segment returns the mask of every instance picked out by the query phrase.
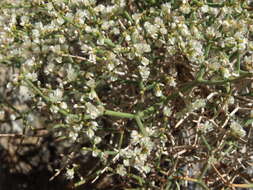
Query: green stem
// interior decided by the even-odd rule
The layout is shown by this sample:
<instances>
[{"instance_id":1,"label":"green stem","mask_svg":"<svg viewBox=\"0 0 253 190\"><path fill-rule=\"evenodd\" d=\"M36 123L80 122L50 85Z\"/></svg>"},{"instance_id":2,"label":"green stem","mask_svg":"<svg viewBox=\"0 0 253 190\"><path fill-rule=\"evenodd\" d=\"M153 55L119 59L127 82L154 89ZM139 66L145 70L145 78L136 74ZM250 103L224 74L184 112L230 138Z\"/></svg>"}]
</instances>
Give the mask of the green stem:
<instances>
[{"instance_id":1,"label":"green stem","mask_svg":"<svg viewBox=\"0 0 253 190\"><path fill-rule=\"evenodd\" d=\"M212 150L211 146L209 144L206 139L202 134L201 137L201 138L204 143L210 152Z\"/></svg>"},{"instance_id":2,"label":"green stem","mask_svg":"<svg viewBox=\"0 0 253 190\"><path fill-rule=\"evenodd\" d=\"M131 119L135 119L135 115L130 113L118 112L117 111L105 110L104 115L112 116L117 117L126 118Z\"/></svg>"},{"instance_id":3,"label":"green stem","mask_svg":"<svg viewBox=\"0 0 253 190\"><path fill-rule=\"evenodd\" d=\"M238 49L237 56L237 61L236 68L239 75L240 71L241 59L241 58L239 50Z\"/></svg>"},{"instance_id":4,"label":"green stem","mask_svg":"<svg viewBox=\"0 0 253 190\"><path fill-rule=\"evenodd\" d=\"M218 80L211 81L205 80L201 80L196 83L196 84L213 85L222 85L227 83L231 83L239 81L242 79L249 77L252 77L253 75L253 74L249 73L245 74L244 74L238 77L230 79Z\"/></svg>"},{"instance_id":5,"label":"green stem","mask_svg":"<svg viewBox=\"0 0 253 190\"><path fill-rule=\"evenodd\" d=\"M140 128L140 130L144 136L148 136L148 135L147 131L146 131L144 126L140 118L141 117L137 115L136 117L135 115L135 119L139 128Z\"/></svg>"},{"instance_id":6,"label":"green stem","mask_svg":"<svg viewBox=\"0 0 253 190\"><path fill-rule=\"evenodd\" d=\"M41 91L41 90L34 85L31 81L25 78L24 79L25 83L31 88L38 94L42 97L45 102L51 103L53 102L49 99L51 98L46 97Z\"/></svg>"},{"instance_id":7,"label":"green stem","mask_svg":"<svg viewBox=\"0 0 253 190\"><path fill-rule=\"evenodd\" d=\"M49 98L43 94L39 88L34 85L31 81L25 78L23 79L28 86L32 89L34 90L34 92L41 96L44 101L50 104L52 104L53 103L50 98ZM63 109L59 109L59 113L63 114L65 116L71 115L73 114L71 114L67 111ZM73 117L76 117L74 118L78 119L78 115L73 115ZM90 117L85 116L84 119L89 119Z\"/></svg>"},{"instance_id":8,"label":"green stem","mask_svg":"<svg viewBox=\"0 0 253 190\"><path fill-rule=\"evenodd\" d=\"M204 76L206 69L204 65L202 64L200 67L200 69L198 73L197 74L196 80L199 81L203 80L203 76Z\"/></svg>"},{"instance_id":9,"label":"green stem","mask_svg":"<svg viewBox=\"0 0 253 190\"><path fill-rule=\"evenodd\" d=\"M211 47L211 43L209 43L205 51L205 55L204 55L206 59L209 55L209 54Z\"/></svg>"},{"instance_id":10,"label":"green stem","mask_svg":"<svg viewBox=\"0 0 253 190\"><path fill-rule=\"evenodd\" d=\"M127 11L124 11L124 14L125 16L128 20L129 21L132 23L134 23L133 19L131 17Z\"/></svg>"},{"instance_id":11,"label":"green stem","mask_svg":"<svg viewBox=\"0 0 253 190\"><path fill-rule=\"evenodd\" d=\"M10 108L14 111L21 117L23 117L23 113L22 113L16 108L6 99L4 97L1 93L0 95L0 103L4 105L5 105Z\"/></svg>"}]
</instances>

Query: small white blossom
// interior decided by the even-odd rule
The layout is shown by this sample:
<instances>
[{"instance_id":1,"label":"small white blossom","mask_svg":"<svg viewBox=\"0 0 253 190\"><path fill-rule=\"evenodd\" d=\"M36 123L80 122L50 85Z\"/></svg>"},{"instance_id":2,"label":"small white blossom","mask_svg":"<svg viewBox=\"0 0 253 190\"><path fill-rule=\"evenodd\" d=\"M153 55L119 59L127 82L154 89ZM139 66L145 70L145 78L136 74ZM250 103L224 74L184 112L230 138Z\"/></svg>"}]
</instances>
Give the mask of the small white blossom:
<instances>
[{"instance_id":1,"label":"small white blossom","mask_svg":"<svg viewBox=\"0 0 253 190\"><path fill-rule=\"evenodd\" d=\"M207 120L204 124L200 124L199 129L200 127L200 129L203 133L207 133L213 130L214 127L213 124L208 121Z\"/></svg>"},{"instance_id":2,"label":"small white blossom","mask_svg":"<svg viewBox=\"0 0 253 190\"><path fill-rule=\"evenodd\" d=\"M65 174L65 175L67 178L68 179L73 179L74 178L74 174L75 174L74 168L68 169L70 168L68 168Z\"/></svg>"},{"instance_id":3,"label":"small white blossom","mask_svg":"<svg viewBox=\"0 0 253 190\"><path fill-rule=\"evenodd\" d=\"M153 37L157 37L158 27L157 26L152 24L148 22L145 22L144 25L145 28L148 33Z\"/></svg>"},{"instance_id":4,"label":"small white blossom","mask_svg":"<svg viewBox=\"0 0 253 190\"><path fill-rule=\"evenodd\" d=\"M180 7L180 11L185 14L189 14L191 10L189 4L187 3L183 3Z\"/></svg>"},{"instance_id":5,"label":"small white blossom","mask_svg":"<svg viewBox=\"0 0 253 190\"><path fill-rule=\"evenodd\" d=\"M203 5L201 8L201 10L203 13L207 13L209 10L209 6L207 5Z\"/></svg>"},{"instance_id":6,"label":"small white blossom","mask_svg":"<svg viewBox=\"0 0 253 190\"><path fill-rule=\"evenodd\" d=\"M93 150L92 153L93 158L94 157L98 157L98 156L100 153L101 152L97 150Z\"/></svg>"},{"instance_id":7,"label":"small white blossom","mask_svg":"<svg viewBox=\"0 0 253 190\"><path fill-rule=\"evenodd\" d=\"M49 95L50 100L53 102L60 102L62 100L63 96L63 90L59 89L55 89L57 90L53 90Z\"/></svg>"},{"instance_id":8,"label":"small white blossom","mask_svg":"<svg viewBox=\"0 0 253 190\"><path fill-rule=\"evenodd\" d=\"M78 133L74 131L70 131L69 133L69 137L72 142L75 142L76 141L78 137Z\"/></svg>"},{"instance_id":9,"label":"small white blossom","mask_svg":"<svg viewBox=\"0 0 253 190\"><path fill-rule=\"evenodd\" d=\"M53 105L50 107L50 111L53 113L58 113L59 109L59 107L55 105Z\"/></svg>"},{"instance_id":10,"label":"small white blossom","mask_svg":"<svg viewBox=\"0 0 253 190\"><path fill-rule=\"evenodd\" d=\"M103 106L100 106L100 105L96 107L97 106L95 106L89 102L87 102L85 106L86 106L87 112L91 117L93 119L94 119L103 114L104 110Z\"/></svg>"},{"instance_id":11,"label":"small white blossom","mask_svg":"<svg viewBox=\"0 0 253 190\"><path fill-rule=\"evenodd\" d=\"M137 132L139 131L133 130L131 134L132 142L134 144L138 143L141 137L141 135Z\"/></svg>"},{"instance_id":12,"label":"small white blossom","mask_svg":"<svg viewBox=\"0 0 253 190\"><path fill-rule=\"evenodd\" d=\"M32 81L37 81L37 78L38 76L36 72L32 72L30 73L26 73L26 75L25 75L27 79L31 80Z\"/></svg>"},{"instance_id":13,"label":"small white blossom","mask_svg":"<svg viewBox=\"0 0 253 190\"><path fill-rule=\"evenodd\" d=\"M134 44L134 46L136 49L137 53L141 54L151 52L151 49L149 44L143 43L136 43L138 44Z\"/></svg>"},{"instance_id":14,"label":"small white blossom","mask_svg":"<svg viewBox=\"0 0 253 190\"><path fill-rule=\"evenodd\" d=\"M32 91L26 86L21 85L19 88L19 96L20 94L19 98L25 101L30 100L34 95Z\"/></svg>"},{"instance_id":15,"label":"small white blossom","mask_svg":"<svg viewBox=\"0 0 253 190\"><path fill-rule=\"evenodd\" d=\"M246 131L243 129L242 125L237 122L233 121L230 126L230 130L232 134L233 135L240 138L244 137L246 135Z\"/></svg>"},{"instance_id":16,"label":"small white blossom","mask_svg":"<svg viewBox=\"0 0 253 190\"><path fill-rule=\"evenodd\" d=\"M5 111L4 110L0 110L0 120L4 120L5 116Z\"/></svg>"},{"instance_id":17,"label":"small white blossom","mask_svg":"<svg viewBox=\"0 0 253 190\"><path fill-rule=\"evenodd\" d=\"M94 144L99 144L102 140L102 138L101 137L97 137L97 135L94 139Z\"/></svg>"},{"instance_id":18,"label":"small white blossom","mask_svg":"<svg viewBox=\"0 0 253 190\"><path fill-rule=\"evenodd\" d=\"M94 137L95 133L91 128L88 128L88 130L86 132L87 135L90 139Z\"/></svg>"},{"instance_id":19,"label":"small white blossom","mask_svg":"<svg viewBox=\"0 0 253 190\"><path fill-rule=\"evenodd\" d=\"M135 13L132 15L133 21L134 19L136 23L139 23L140 19L141 19L142 15L141 13ZM252 28L252 30L253 30L253 29Z\"/></svg>"},{"instance_id":20,"label":"small white blossom","mask_svg":"<svg viewBox=\"0 0 253 190\"><path fill-rule=\"evenodd\" d=\"M73 68L72 64L68 64L67 73L67 77L68 81L74 81L77 77L77 71Z\"/></svg>"},{"instance_id":21,"label":"small white blossom","mask_svg":"<svg viewBox=\"0 0 253 190\"><path fill-rule=\"evenodd\" d=\"M172 112L170 108L167 106L166 105L163 109L163 114L168 117L171 116Z\"/></svg>"},{"instance_id":22,"label":"small white blossom","mask_svg":"<svg viewBox=\"0 0 253 190\"><path fill-rule=\"evenodd\" d=\"M147 58L143 57L141 58L141 62L143 66L147 66L149 64L149 60Z\"/></svg>"},{"instance_id":23,"label":"small white blossom","mask_svg":"<svg viewBox=\"0 0 253 190\"><path fill-rule=\"evenodd\" d=\"M127 170L126 169L124 166L125 165L119 165L116 170L116 171L119 175L124 176L127 174Z\"/></svg>"},{"instance_id":24,"label":"small white blossom","mask_svg":"<svg viewBox=\"0 0 253 190\"><path fill-rule=\"evenodd\" d=\"M160 97L163 96L162 90L161 90L159 86L158 85L155 89L155 95L156 97Z\"/></svg>"},{"instance_id":25,"label":"small white blossom","mask_svg":"<svg viewBox=\"0 0 253 190\"><path fill-rule=\"evenodd\" d=\"M161 7L163 12L169 15L171 12L171 4L169 3L165 3L164 5L163 3Z\"/></svg>"},{"instance_id":26,"label":"small white blossom","mask_svg":"<svg viewBox=\"0 0 253 190\"><path fill-rule=\"evenodd\" d=\"M29 23L29 17L25 15L23 16L21 16L21 20L20 25L23 26L24 26Z\"/></svg>"},{"instance_id":27,"label":"small white blossom","mask_svg":"<svg viewBox=\"0 0 253 190\"><path fill-rule=\"evenodd\" d=\"M147 80L150 74L150 69L148 67L144 66L138 66L139 70L139 72L141 76L144 81Z\"/></svg>"},{"instance_id":28,"label":"small white blossom","mask_svg":"<svg viewBox=\"0 0 253 190\"><path fill-rule=\"evenodd\" d=\"M195 102L193 102L191 106L192 110L192 111L197 110L205 106L206 104L206 100L202 99L200 99L196 100Z\"/></svg>"},{"instance_id":29,"label":"small white blossom","mask_svg":"<svg viewBox=\"0 0 253 190\"><path fill-rule=\"evenodd\" d=\"M62 109L67 109L68 107L66 103L67 102L62 102L61 101L60 106Z\"/></svg>"}]
</instances>

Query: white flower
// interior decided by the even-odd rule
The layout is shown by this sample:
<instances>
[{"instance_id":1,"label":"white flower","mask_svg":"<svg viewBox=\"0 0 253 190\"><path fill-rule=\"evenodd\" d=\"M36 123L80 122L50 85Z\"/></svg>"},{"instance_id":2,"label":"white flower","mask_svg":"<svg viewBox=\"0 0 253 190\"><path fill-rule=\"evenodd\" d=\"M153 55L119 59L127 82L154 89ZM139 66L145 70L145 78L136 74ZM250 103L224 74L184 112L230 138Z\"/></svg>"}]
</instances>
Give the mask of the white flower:
<instances>
[{"instance_id":1,"label":"white flower","mask_svg":"<svg viewBox=\"0 0 253 190\"><path fill-rule=\"evenodd\" d=\"M192 104L191 109L192 107L192 111L197 110L205 106L206 104L206 100L204 99L199 99L197 100L193 103Z\"/></svg>"},{"instance_id":2,"label":"white flower","mask_svg":"<svg viewBox=\"0 0 253 190\"><path fill-rule=\"evenodd\" d=\"M186 37L186 36L190 36L191 34L189 30L187 25L182 23L178 25L178 28L181 34Z\"/></svg>"},{"instance_id":3,"label":"white flower","mask_svg":"<svg viewBox=\"0 0 253 190\"><path fill-rule=\"evenodd\" d=\"M189 4L187 3L183 3L180 7L180 11L185 14L189 14L191 10Z\"/></svg>"},{"instance_id":4,"label":"white flower","mask_svg":"<svg viewBox=\"0 0 253 190\"><path fill-rule=\"evenodd\" d=\"M60 45L59 44L54 46L52 45L48 48L55 53L60 53L61 49Z\"/></svg>"},{"instance_id":5,"label":"white flower","mask_svg":"<svg viewBox=\"0 0 253 190\"><path fill-rule=\"evenodd\" d=\"M200 124L200 126L199 126L201 131L204 133L207 133L213 130L213 126L214 128L213 124L208 121L207 120L204 124Z\"/></svg>"},{"instance_id":6,"label":"white flower","mask_svg":"<svg viewBox=\"0 0 253 190\"><path fill-rule=\"evenodd\" d=\"M155 96L157 97L161 97L163 95L162 91L158 85L155 89Z\"/></svg>"},{"instance_id":7,"label":"white flower","mask_svg":"<svg viewBox=\"0 0 253 190\"><path fill-rule=\"evenodd\" d=\"M34 96L32 91L30 90L32 89L30 89L26 86L21 85L19 88L19 94L20 94L19 98L25 101L29 100Z\"/></svg>"},{"instance_id":8,"label":"white flower","mask_svg":"<svg viewBox=\"0 0 253 190\"><path fill-rule=\"evenodd\" d=\"M92 100L98 97L97 96L97 95L95 91L94 90L90 90L92 91L88 94L89 99Z\"/></svg>"},{"instance_id":9,"label":"white flower","mask_svg":"<svg viewBox=\"0 0 253 190\"><path fill-rule=\"evenodd\" d=\"M121 176L125 176L127 174L126 167L125 169L124 165L119 165L116 170L117 173Z\"/></svg>"},{"instance_id":10,"label":"white flower","mask_svg":"<svg viewBox=\"0 0 253 190\"><path fill-rule=\"evenodd\" d=\"M172 112L170 108L167 106L166 105L163 109L163 114L168 117L171 116Z\"/></svg>"},{"instance_id":11,"label":"white flower","mask_svg":"<svg viewBox=\"0 0 253 190\"><path fill-rule=\"evenodd\" d=\"M89 114L92 119L94 119L103 114L104 111L104 107L100 105L96 107L97 106L95 106L89 102L87 102L86 105L87 113Z\"/></svg>"},{"instance_id":12,"label":"white flower","mask_svg":"<svg viewBox=\"0 0 253 190\"><path fill-rule=\"evenodd\" d=\"M26 62L24 64L29 67L31 67L35 65L36 63L35 62L35 58L33 57L31 58L26 60Z\"/></svg>"},{"instance_id":13,"label":"white flower","mask_svg":"<svg viewBox=\"0 0 253 190\"><path fill-rule=\"evenodd\" d=\"M70 168L68 168L65 174L65 175L67 178L68 179L73 179L74 177L74 172L75 174L74 168L68 169Z\"/></svg>"},{"instance_id":14,"label":"white flower","mask_svg":"<svg viewBox=\"0 0 253 190\"><path fill-rule=\"evenodd\" d=\"M59 41L61 44L65 44L64 43L66 40L66 38L62 35L60 35L59 37Z\"/></svg>"},{"instance_id":15,"label":"white flower","mask_svg":"<svg viewBox=\"0 0 253 190\"><path fill-rule=\"evenodd\" d=\"M171 12L171 4L169 3L164 3L164 5L163 3L161 7L162 9L162 10L164 13L169 15Z\"/></svg>"},{"instance_id":16,"label":"white flower","mask_svg":"<svg viewBox=\"0 0 253 190\"><path fill-rule=\"evenodd\" d=\"M37 73L36 72L32 72L30 73L26 73L26 75L25 75L27 79L31 80L32 81L37 81Z\"/></svg>"},{"instance_id":17,"label":"white flower","mask_svg":"<svg viewBox=\"0 0 253 190\"><path fill-rule=\"evenodd\" d=\"M88 61L94 63L96 63L96 55L94 53L90 52L89 58ZM103 45L102 41L99 41L100 44ZM102 38L101 40L103 40Z\"/></svg>"},{"instance_id":18,"label":"white flower","mask_svg":"<svg viewBox=\"0 0 253 190\"><path fill-rule=\"evenodd\" d=\"M4 120L5 116L5 111L4 110L0 110L0 120Z\"/></svg>"},{"instance_id":19,"label":"white flower","mask_svg":"<svg viewBox=\"0 0 253 190\"><path fill-rule=\"evenodd\" d=\"M233 96L229 96L228 101L229 106L230 105L234 105L235 103L235 98Z\"/></svg>"},{"instance_id":20,"label":"white flower","mask_svg":"<svg viewBox=\"0 0 253 190\"><path fill-rule=\"evenodd\" d=\"M214 38L216 35L216 31L214 27L208 27L206 30L206 34L208 38Z\"/></svg>"},{"instance_id":21,"label":"white flower","mask_svg":"<svg viewBox=\"0 0 253 190\"><path fill-rule=\"evenodd\" d=\"M134 44L135 50L136 48L137 53L141 54L151 52L151 49L149 44L143 43L136 43L138 44Z\"/></svg>"},{"instance_id":22,"label":"white flower","mask_svg":"<svg viewBox=\"0 0 253 190\"><path fill-rule=\"evenodd\" d=\"M49 95L50 100L53 102L60 102L62 100L63 94L63 90L59 89L55 89L57 90L53 90Z\"/></svg>"},{"instance_id":23,"label":"white flower","mask_svg":"<svg viewBox=\"0 0 253 190\"><path fill-rule=\"evenodd\" d=\"M21 16L21 20L20 25L23 26L25 26L28 22L29 24L29 17L25 15L26 16Z\"/></svg>"},{"instance_id":24,"label":"white flower","mask_svg":"<svg viewBox=\"0 0 253 190\"><path fill-rule=\"evenodd\" d=\"M233 121L230 126L230 128L231 134L237 137L241 138L245 136L246 135L246 131L243 129L242 125L237 122Z\"/></svg>"},{"instance_id":25,"label":"white flower","mask_svg":"<svg viewBox=\"0 0 253 190\"><path fill-rule=\"evenodd\" d=\"M109 21L102 22L104 23L101 25L101 29L103 30L107 30L115 24L114 21L111 20Z\"/></svg>"},{"instance_id":26,"label":"white flower","mask_svg":"<svg viewBox=\"0 0 253 190\"><path fill-rule=\"evenodd\" d=\"M94 8L94 11L98 13L100 12L104 12L105 8L106 7L102 4L100 4Z\"/></svg>"},{"instance_id":27,"label":"white flower","mask_svg":"<svg viewBox=\"0 0 253 190\"><path fill-rule=\"evenodd\" d=\"M92 156L95 157L97 157L100 153L101 152L97 150L93 150L92 152Z\"/></svg>"},{"instance_id":28,"label":"white flower","mask_svg":"<svg viewBox=\"0 0 253 190\"><path fill-rule=\"evenodd\" d=\"M38 38L40 35L40 31L36 29L33 29L32 32L32 34L34 38Z\"/></svg>"},{"instance_id":29,"label":"white flower","mask_svg":"<svg viewBox=\"0 0 253 190\"><path fill-rule=\"evenodd\" d=\"M120 33L120 32L119 28L115 27L112 29L112 33L115 35L119 35Z\"/></svg>"},{"instance_id":30,"label":"white flower","mask_svg":"<svg viewBox=\"0 0 253 190\"><path fill-rule=\"evenodd\" d=\"M67 102L62 102L61 101L60 106L62 109L67 109L68 107L66 103Z\"/></svg>"},{"instance_id":31,"label":"white flower","mask_svg":"<svg viewBox=\"0 0 253 190\"><path fill-rule=\"evenodd\" d=\"M50 107L50 111L53 113L58 113L59 109L59 107L55 105L53 105Z\"/></svg>"},{"instance_id":32,"label":"white flower","mask_svg":"<svg viewBox=\"0 0 253 190\"><path fill-rule=\"evenodd\" d=\"M78 137L78 133L73 131L70 131L69 133L69 137L72 142L75 142Z\"/></svg>"},{"instance_id":33,"label":"white flower","mask_svg":"<svg viewBox=\"0 0 253 190\"><path fill-rule=\"evenodd\" d=\"M138 66L139 70L139 72L141 76L144 81L148 79L150 73L150 69L148 67L144 66Z\"/></svg>"},{"instance_id":34,"label":"white flower","mask_svg":"<svg viewBox=\"0 0 253 190\"><path fill-rule=\"evenodd\" d=\"M141 62L143 66L147 66L149 64L149 60L147 58L143 57L141 58Z\"/></svg>"},{"instance_id":35,"label":"white flower","mask_svg":"<svg viewBox=\"0 0 253 190\"><path fill-rule=\"evenodd\" d=\"M209 10L209 6L207 5L203 5L201 8L201 10L203 13L207 13Z\"/></svg>"},{"instance_id":36,"label":"white flower","mask_svg":"<svg viewBox=\"0 0 253 190\"><path fill-rule=\"evenodd\" d=\"M131 142L134 144L135 144L139 143L141 136L138 132L139 131L133 130L131 134L131 138L132 138Z\"/></svg>"},{"instance_id":37,"label":"white flower","mask_svg":"<svg viewBox=\"0 0 253 190\"><path fill-rule=\"evenodd\" d=\"M74 81L76 79L77 75L77 71L73 68L72 64L68 64L67 73L67 77L68 81Z\"/></svg>"},{"instance_id":38,"label":"white flower","mask_svg":"<svg viewBox=\"0 0 253 190\"><path fill-rule=\"evenodd\" d=\"M51 73L53 73L55 66L56 65L52 62L48 63L48 64L44 69L44 73L47 75Z\"/></svg>"},{"instance_id":39,"label":"white flower","mask_svg":"<svg viewBox=\"0 0 253 190\"><path fill-rule=\"evenodd\" d=\"M139 23L140 19L141 19L142 15L141 13L135 13L132 15L133 21L134 19L136 23ZM252 30L253 30L253 29L252 28Z\"/></svg>"},{"instance_id":40,"label":"white flower","mask_svg":"<svg viewBox=\"0 0 253 190\"><path fill-rule=\"evenodd\" d=\"M131 36L127 34L125 37L125 40L129 42L130 40L131 42Z\"/></svg>"},{"instance_id":41,"label":"white flower","mask_svg":"<svg viewBox=\"0 0 253 190\"><path fill-rule=\"evenodd\" d=\"M166 28L162 27L160 29L160 33L164 35L165 35L169 32L168 31Z\"/></svg>"},{"instance_id":42,"label":"white flower","mask_svg":"<svg viewBox=\"0 0 253 190\"><path fill-rule=\"evenodd\" d=\"M123 161L123 165L126 166L130 166L130 162L129 159L124 159Z\"/></svg>"},{"instance_id":43,"label":"white flower","mask_svg":"<svg viewBox=\"0 0 253 190\"><path fill-rule=\"evenodd\" d=\"M167 77L167 82L169 86L176 87L177 84L176 81L175 77ZM175 74L177 74L176 72Z\"/></svg>"},{"instance_id":44,"label":"white flower","mask_svg":"<svg viewBox=\"0 0 253 190\"><path fill-rule=\"evenodd\" d=\"M231 75L228 69L223 67L221 67L221 72L224 78L229 78Z\"/></svg>"},{"instance_id":45,"label":"white flower","mask_svg":"<svg viewBox=\"0 0 253 190\"><path fill-rule=\"evenodd\" d=\"M95 133L94 132L91 128L88 128L87 132L86 130L86 134L90 139L94 137Z\"/></svg>"},{"instance_id":46,"label":"white flower","mask_svg":"<svg viewBox=\"0 0 253 190\"><path fill-rule=\"evenodd\" d=\"M65 21L64 20L62 17L58 17L56 20L59 25L63 25Z\"/></svg>"},{"instance_id":47,"label":"white flower","mask_svg":"<svg viewBox=\"0 0 253 190\"><path fill-rule=\"evenodd\" d=\"M157 26L152 24L148 22L145 22L144 25L145 28L148 33L153 37L157 37L158 26L157 28Z\"/></svg>"},{"instance_id":48,"label":"white flower","mask_svg":"<svg viewBox=\"0 0 253 190\"><path fill-rule=\"evenodd\" d=\"M144 165L142 168L142 171L146 174L150 172L151 170L151 169L148 165Z\"/></svg>"},{"instance_id":49,"label":"white flower","mask_svg":"<svg viewBox=\"0 0 253 190\"><path fill-rule=\"evenodd\" d=\"M98 144L102 141L101 137L96 136L94 139L94 144Z\"/></svg>"}]
</instances>

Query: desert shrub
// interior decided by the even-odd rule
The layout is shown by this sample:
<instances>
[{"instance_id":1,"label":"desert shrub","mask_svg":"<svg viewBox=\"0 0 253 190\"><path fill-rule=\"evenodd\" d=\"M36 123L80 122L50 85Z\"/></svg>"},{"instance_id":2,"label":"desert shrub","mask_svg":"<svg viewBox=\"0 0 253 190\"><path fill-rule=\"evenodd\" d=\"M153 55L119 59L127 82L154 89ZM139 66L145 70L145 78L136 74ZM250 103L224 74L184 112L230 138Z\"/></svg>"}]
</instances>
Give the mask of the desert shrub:
<instances>
[{"instance_id":1,"label":"desert shrub","mask_svg":"<svg viewBox=\"0 0 253 190\"><path fill-rule=\"evenodd\" d=\"M252 80L253 23L251 1L186 0L176 1L134 1L114 0L110 1L88 0L77 0L73 1L63 0L51 1L39 0L25 1L1 0L0 19L1 46L0 55L1 65L9 68L9 75L1 87L2 98L1 107L2 121L20 127L15 131L27 136L34 135L34 120L40 117L47 132L57 140L55 154L63 154L62 163L57 174L64 174L78 186L90 185L94 188L100 188L103 180L107 178L111 188L173 189L197 185L205 189L215 189L223 187L252 187L252 119L253 115ZM14 107L18 104L26 105L25 110Z\"/></svg>"}]
</instances>

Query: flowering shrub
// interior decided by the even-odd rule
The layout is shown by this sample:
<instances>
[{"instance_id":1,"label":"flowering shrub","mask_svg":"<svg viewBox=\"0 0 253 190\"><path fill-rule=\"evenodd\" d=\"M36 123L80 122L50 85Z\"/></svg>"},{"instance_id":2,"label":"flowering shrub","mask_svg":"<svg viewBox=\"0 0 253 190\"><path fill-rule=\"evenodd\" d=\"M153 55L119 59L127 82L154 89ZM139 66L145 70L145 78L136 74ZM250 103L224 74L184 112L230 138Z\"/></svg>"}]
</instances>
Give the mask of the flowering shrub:
<instances>
[{"instance_id":1,"label":"flowering shrub","mask_svg":"<svg viewBox=\"0 0 253 190\"><path fill-rule=\"evenodd\" d=\"M57 153L71 155L69 159L64 161L63 168L55 168L74 181L76 186L91 184L95 184L105 176L111 176L121 181L121 187L140 187L152 189L173 189L197 184L205 189L226 187L252 187L249 170L252 165L252 126L253 88L252 84L253 32L252 5L250 1L183 0L179 1L163 1L159 0L137 1L111 0L113 1L83 0L69 1L65 0L49 1L39 0L25 1L2 0L0 4L0 27L1 39L0 62L3 67L9 68L9 77L6 83L2 82L1 91L2 95L1 113L14 116L12 125L18 124L22 131L33 131L32 123L35 117L43 118L47 131L57 139ZM15 108L15 104L27 104L27 108L23 110ZM97 161L84 172L86 165L91 163L92 158ZM6 100L14 102L12 107L8 108L9 104L3 104ZM80 163L77 158L83 158Z\"/></svg>"}]
</instances>

